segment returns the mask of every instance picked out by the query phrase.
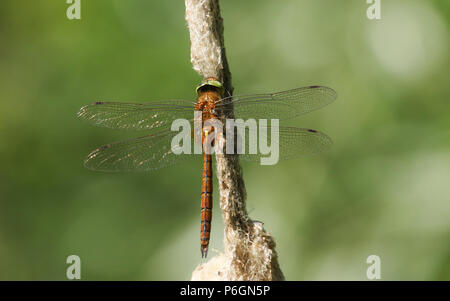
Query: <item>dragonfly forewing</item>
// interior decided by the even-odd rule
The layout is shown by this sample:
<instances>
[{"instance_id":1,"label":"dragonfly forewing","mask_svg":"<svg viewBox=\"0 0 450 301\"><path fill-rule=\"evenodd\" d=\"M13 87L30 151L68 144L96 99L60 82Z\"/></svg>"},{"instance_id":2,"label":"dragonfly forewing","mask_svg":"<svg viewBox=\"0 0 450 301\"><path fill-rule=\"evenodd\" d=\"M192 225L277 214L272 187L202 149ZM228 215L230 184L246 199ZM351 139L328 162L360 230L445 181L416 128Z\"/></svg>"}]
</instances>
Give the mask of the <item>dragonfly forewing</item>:
<instances>
[{"instance_id":1,"label":"dragonfly forewing","mask_svg":"<svg viewBox=\"0 0 450 301\"><path fill-rule=\"evenodd\" d=\"M170 127L173 120L180 118L190 120L194 118L192 102L184 100L172 100L161 103L152 102L143 104L135 103L107 102L96 102L85 106L80 109L77 115L80 118L96 126L105 127L115 129L148 130L149 131Z\"/></svg>"},{"instance_id":2,"label":"dragonfly forewing","mask_svg":"<svg viewBox=\"0 0 450 301\"><path fill-rule=\"evenodd\" d=\"M247 119L251 118L256 119L287 119L302 115L321 108L331 103L336 99L337 95L333 89L323 86L310 86L279 92L267 94L259 94L227 97L219 101L216 105L217 108L221 108L225 113L233 109L225 103L229 100L233 105L235 118Z\"/></svg>"}]
</instances>

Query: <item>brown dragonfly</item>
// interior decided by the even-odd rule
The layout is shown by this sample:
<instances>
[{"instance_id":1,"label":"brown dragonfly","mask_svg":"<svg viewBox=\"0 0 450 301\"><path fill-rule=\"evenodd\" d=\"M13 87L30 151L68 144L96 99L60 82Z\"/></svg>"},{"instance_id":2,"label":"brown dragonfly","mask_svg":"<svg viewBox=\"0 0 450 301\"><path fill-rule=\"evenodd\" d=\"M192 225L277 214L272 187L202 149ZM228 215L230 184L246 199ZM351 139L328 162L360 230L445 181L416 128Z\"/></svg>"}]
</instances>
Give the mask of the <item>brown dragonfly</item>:
<instances>
[{"instance_id":1,"label":"brown dragonfly","mask_svg":"<svg viewBox=\"0 0 450 301\"><path fill-rule=\"evenodd\" d=\"M198 156L183 154L175 154L171 146L171 141L179 132L170 130L172 122L177 119L187 119L191 125L195 122L193 111L200 111L202 119L201 134L201 142L192 134L195 143L202 143L214 133L214 128L204 125L207 120L217 119L223 121L225 116L234 116L241 119L289 119L322 108L335 100L337 96L333 89L322 86L308 86L276 93L235 96L226 96L222 83L213 78L206 78L197 89L197 102L185 100L169 100L158 102L139 103L97 102L82 107L78 113L78 117L96 126L118 129L127 129L149 131L146 136L105 145L92 151L87 157L84 163L87 168L99 171L145 171L154 170L176 164L186 159ZM332 143L331 139L323 133L311 129L280 126L278 142L280 160L292 158L302 154L318 153L330 147ZM201 202L201 230L200 237L202 257L206 257L210 238L212 211L212 154L204 146ZM240 155L242 159L252 161L259 160L263 155L258 153Z\"/></svg>"}]
</instances>

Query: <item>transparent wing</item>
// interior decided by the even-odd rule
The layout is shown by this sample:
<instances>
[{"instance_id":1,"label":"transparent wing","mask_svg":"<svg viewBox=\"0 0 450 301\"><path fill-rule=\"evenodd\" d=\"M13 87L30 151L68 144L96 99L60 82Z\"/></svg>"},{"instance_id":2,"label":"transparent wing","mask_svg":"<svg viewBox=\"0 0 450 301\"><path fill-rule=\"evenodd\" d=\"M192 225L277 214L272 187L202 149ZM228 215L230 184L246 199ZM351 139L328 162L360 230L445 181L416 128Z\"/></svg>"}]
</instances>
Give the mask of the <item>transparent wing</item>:
<instances>
[{"instance_id":1,"label":"transparent wing","mask_svg":"<svg viewBox=\"0 0 450 301\"><path fill-rule=\"evenodd\" d=\"M329 104L335 100L337 96L336 92L330 88L322 86L310 86L269 94L258 94L242 96L234 96L225 98L218 101L216 105L217 108L222 108L225 112L231 110L225 104L228 99L233 103L235 118L250 119L248 118L259 119L289 119L321 108Z\"/></svg>"},{"instance_id":2,"label":"transparent wing","mask_svg":"<svg viewBox=\"0 0 450 301\"><path fill-rule=\"evenodd\" d=\"M148 135L134 139L108 144L93 151L88 155L84 163L87 168L99 171L145 171L154 170L176 164L184 160L195 157L196 155L183 154L177 155L172 152L171 147L172 138L179 133L166 130L153 135Z\"/></svg>"},{"instance_id":3,"label":"transparent wing","mask_svg":"<svg viewBox=\"0 0 450 301\"><path fill-rule=\"evenodd\" d=\"M272 142L271 128L268 127L264 130L259 132L258 137L258 144L261 138L265 138L269 147L274 143L275 149L278 149L279 155L279 159L283 160L286 159L291 159L303 155L319 153L328 150L334 142L325 134L315 130L303 128L287 127L279 127L279 139L278 143ZM258 150L257 154L248 154L249 146L249 141L248 136L245 136L245 154L240 155L242 159L248 161L256 161L263 157L268 157L270 154L263 154Z\"/></svg>"},{"instance_id":4,"label":"transparent wing","mask_svg":"<svg viewBox=\"0 0 450 301\"><path fill-rule=\"evenodd\" d=\"M172 100L161 103L147 103L143 104L135 103L105 102L96 102L85 106L80 109L77 115L80 118L96 126L105 127L115 129L150 130L170 126L171 122L176 119L181 118L189 120L193 119L194 109L194 103L184 100Z\"/></svg>"}]
</instances>

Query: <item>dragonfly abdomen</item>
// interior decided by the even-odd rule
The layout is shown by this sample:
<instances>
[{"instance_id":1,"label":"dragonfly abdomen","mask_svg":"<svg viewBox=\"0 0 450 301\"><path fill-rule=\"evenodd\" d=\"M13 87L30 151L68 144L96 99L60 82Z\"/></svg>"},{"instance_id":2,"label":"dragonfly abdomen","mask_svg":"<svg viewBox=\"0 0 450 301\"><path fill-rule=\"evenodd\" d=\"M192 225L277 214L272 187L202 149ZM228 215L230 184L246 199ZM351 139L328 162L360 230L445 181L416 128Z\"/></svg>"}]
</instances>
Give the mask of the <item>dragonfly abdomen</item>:
<instances>
[{"instance_id":1,"label":"dragonfly abdomen","mask_svg":"<svg viewBox=\"0 0 450 301\"><path fill-rule=\"evenodd\" d=\"M210 237L211 226L212 212L212 158L211 154L206 154L205 152L204 157L203 168L202 185L201 208L201 231L200 235L201 243L201 251L202 257L207 257L208 248Z\"/></svg>"}]
</instances>

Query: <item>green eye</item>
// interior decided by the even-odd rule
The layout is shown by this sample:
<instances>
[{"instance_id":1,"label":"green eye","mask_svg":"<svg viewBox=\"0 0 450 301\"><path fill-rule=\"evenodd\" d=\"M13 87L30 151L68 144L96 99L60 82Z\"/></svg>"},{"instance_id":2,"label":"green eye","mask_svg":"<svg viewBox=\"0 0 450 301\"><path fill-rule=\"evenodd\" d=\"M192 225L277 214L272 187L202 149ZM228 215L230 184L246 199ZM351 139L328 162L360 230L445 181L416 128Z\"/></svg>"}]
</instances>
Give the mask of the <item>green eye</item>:
<instances>
[{"instance_id":1,"label":"green eye","mask_svg":"<svg viewBox=\"0 0 450 301\"><path fill-rule=\"evenodd\" d=\"M224 88L221 82L214 78L206 78L208 79L204 79L202 82L196 89L197 94L199 94L199 90L203 87L208 86L213 86L219 89L220 92L223 96L224 90Z\"/></svg>"}]
</instances>

